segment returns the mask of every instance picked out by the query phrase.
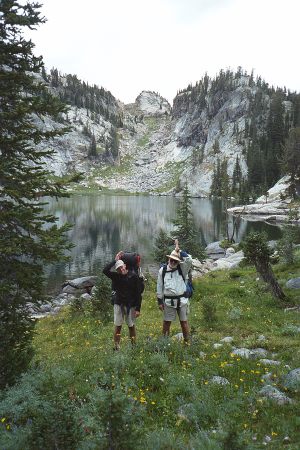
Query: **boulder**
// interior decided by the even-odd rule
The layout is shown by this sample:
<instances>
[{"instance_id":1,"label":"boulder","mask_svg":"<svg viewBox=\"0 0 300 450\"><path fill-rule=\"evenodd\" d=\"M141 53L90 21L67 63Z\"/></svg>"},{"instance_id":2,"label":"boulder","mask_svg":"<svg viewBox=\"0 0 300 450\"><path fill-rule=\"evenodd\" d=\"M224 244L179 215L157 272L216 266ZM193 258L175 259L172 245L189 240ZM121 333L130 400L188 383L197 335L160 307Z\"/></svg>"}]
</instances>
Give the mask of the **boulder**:
<instances>
[{"instance_id":1,"label":"boulder","mask_svg":"<svg viewBox=\"0 0 300 450\"><path fill-rule=\"evenodd\" d=\"M250 350L246 348L236 348L238 349L234 349L232 352L235 356L239 356L244 358L249 359L251 355L251 350Z\"/></svg>"},{"instance_id":2,"label":"boulder","mask_svg":"<svg viewBox=\"0 0 300 450\"><path fill-rule=\"evenodd\" d=\"M231 269L238 266L243 259L244 259L244 255L243 251L239 251L225 258L221 258L215 261L214 261L212 269L213 270Z\"/></svg>"},{"instance_id":3,"label":"boulder","mask_svg":"<svg viewBox=\"0 0 300 450\"><path fill-rule=\"evenodd\" d=\"M268 359L260 359L259 362L265 366L279 366L281 363L282 362L274 360Z\"/></svg>"},{"instance_id":4,"label":"boulder","mask_svg":"<svg viewBox=\"0 0 300 450\"><path fill-rule=\"evenodd\" d=\"M213 259L217 259L225 255L225 250L219 246L220 242L218 241L208 244L205 250L207 254L207 255Z\"/></svg>"},{"instance_id":5,"label":"boulder","mask_svg":"<svg viewBox=\"0 0 300 450\"><path fill-rule=\"evenodd\" d=\"M300 368L297 368L288 373L284 378L282 383L285 388L289 390L297 392L300 391Z\"/></svg>"},{"instance_id":6,"label":"boulder","mask_svg":"<svg viewBox=\"0 0 300 450\"><path fill-rule=\"evenodd\" d=\"M278 389L273 386L269 385L265 385L259 392L259 395L264 398L266 398L273 401L279 405L282 405L287 404L292 402L293 401Z\"/></svg>"},{"instance_id":7,"label":"boulder","mask_svg":"<svg viewBox=\"0 0 300 450\"><path fill-rule=\"evenodd\" d=\"M235 254L235 249L232 247L228 247L230 248L227 248L225 253L225 257L228 257L234 254Z\"/></svg>"},{"instance_id":8,"label":"boulder","mask_svg":"<svg viewBox=\"0 0 300 450\"><path fill-rule=\"evenodd\" d=\"M70 286L76 289L80 289L91 288L97 283L98 277L96 276L85 276L87 277L82 277L71 280L67 280L63 285L63 287Z\"/></svg>"},{"instance_id":9,"label":"boulder","mask_svg":"<svg viewBox=\"0 0 300 450\"><path fill-rule=\"evenodd\" d=\"M89 293L85 293L81 295L80 298L81 299L84 301L90 300L91 299L91 295L87 294Z\"/></svg>"},{"instance_id":10,"label":"boulder","mask_svg":"<svg viewBox=\"0 0 300 450\"><path fill-rule=\"evenodd\" d=\"M230 336L227 336L223 338L219 341L222 343L232 343L234 339L234 338Z\"/></svg>"},{"instance_id":11,"label":"boulder","mask_svg":"<svg viewBox=\"0 0 300 450\"><path fill-rule=\"evenodd\" d=\"M232 352L234 355L242 357L248 359L255 359L263 356L267 356L268 353L267 350L260 348L251 349L245 348L235 348ZM268 361L266 360L262 360L262 359L259 361Z\"/></svg>"},{"instance_id":12,"label":"boulder","mask_svg":"<svg viewBox=\"0 0 300 450\"><path fill-rule=\"evenodd\" d=\"M63 287L62 292L68 294L76 294L78 293L78 289L70 285L67 285Z\"/></svg>"},{"instance_id":13,"label":"boulder","mask_svg":"<svg viewBox=\"0 0 300 450\"><path fill-rule=\"evenodd\" d=\"M293 278L287 281L286 283L286 287L292 289L300 289L300 277L296 277L298 278Z\"/></svg>"},{"instance_id":14,"label":"boulder","mask_svg":"<svg viewBox=\"0 0 300 450\"><path fill-rule=\"evenodd\" d=\"M214 376L210 379L210 383L214 384L223 385L229 385L230 383L226 378L218 376Z\"/></svg>"},{"instance_id":15,"label":"boulder","mask_svg":"<svg viewBox=\"0 0 300 450\"><path fill-rule=\"evenodd\" d=\"M251 349L251 357L255 359L256 358L261 357L259 358L263 358L267 357L268 353L269 352L265 349L261 348L254 348L256 349Z\"/></svg>"}]
</instances>

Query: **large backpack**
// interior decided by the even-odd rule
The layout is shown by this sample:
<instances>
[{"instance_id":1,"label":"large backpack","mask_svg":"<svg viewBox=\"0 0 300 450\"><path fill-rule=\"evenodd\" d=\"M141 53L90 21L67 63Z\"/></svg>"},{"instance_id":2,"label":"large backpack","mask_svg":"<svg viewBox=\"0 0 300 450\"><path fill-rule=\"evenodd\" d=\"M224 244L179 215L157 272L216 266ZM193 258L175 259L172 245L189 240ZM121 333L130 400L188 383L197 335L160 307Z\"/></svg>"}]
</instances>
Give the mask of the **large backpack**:
<instances>
[{"instance_id":1,"label":"large backpack","mask_svg":"<svg viewBox=\"0 0 300 450\"><path fill-rule=\"evenodd\" d=\"M133 252L124 252L122 256L122 260L126 265L127 269L134 272L138 275L139 286L140 290L140 294L142 294L144 290L145 286L144 281L144 276L141 269L140 265L141 261L141 257L139 253ZM113 305L114 301L114 297L116 293L113 281L112 283L112 300L111 302Z\"/></svg>"},{"instance_id":2,"label":"large backpack","mask_svg":"<svg viewBox=\"0 0 300 450\"><path fill-rule=\"evenodd\" d=\"M192 282L192 277L190 272L189 271L187 282L185 279L183 275L182 270L180 266L180 264L178 264L177 268L174 270L178 270L179 273L182 277L186 285L185 297L187 298L191 298L193 295L194 288ZM162 279L164 285L164 281L167 270L167 264L163 264Z\"/></svg>"},{"instance_id":3,"label":"large backpack","mask_svg":"<svg viewBox=\"0 0 300 450\"><path fill-rule=\"evenodd\" d=\"M139 253L133 252L124 252L122 256L122 259L126 265L127 269L133 271L138 275L140 287L140 293L142 294L144 290L145 287L144 282L144 277L140 266L141 262L141 257Z\"/></svg>"}]
</instances>

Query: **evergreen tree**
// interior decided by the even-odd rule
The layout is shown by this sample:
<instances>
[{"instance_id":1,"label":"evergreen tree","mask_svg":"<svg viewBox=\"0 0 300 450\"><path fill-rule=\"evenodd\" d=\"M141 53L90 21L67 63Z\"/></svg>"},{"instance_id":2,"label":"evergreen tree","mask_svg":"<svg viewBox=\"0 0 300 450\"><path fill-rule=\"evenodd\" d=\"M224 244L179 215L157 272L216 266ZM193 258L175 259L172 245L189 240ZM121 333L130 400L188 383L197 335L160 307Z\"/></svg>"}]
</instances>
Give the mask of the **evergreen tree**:
<instances>
[{"instance_id":1,"label":"evergreen tree","mask_svg":"<svg viewBox=\"0 0 300 450\"><path fill-rule=\"evenodd\" d=\"M298 227L290 224L285 224L282 229L282 238L277 241L277 248L279 253L283 258L286 264L290 265L294 263L295 259L295 243L299 241L299 231Z\"/></svg>"},{"instance_id":2,"label":"evergreen tree","mask_svg":"<svg viewBox=\"0 0 300 450\"><path fill-rule=\"evenodd\" d=\"M292 194L295 199L296 195L296 182L295 184L296 179L300 177L300 127L291 129L287 140L284 147L284 151L283 156L282 165L284 169L291 177L291 188Z\"/></svg>"},{"instance_id":3,"label":"evergreen tree","mask_svg":"<svg viewBox=\"0 0 300 450\"><path fill-rule=\"evenodd\" d=\"M113 157L115 160L119 155L119 140L117 131L115 127L112 127L111 132L111 143L110 150Z\"/></svg>"},{"instance_id":4,"label":"evergreen tree","mask_svg":"<svg viewBox=\"0 0 300 450\"><path fill-rule=\"evenodd\" d=\"M271 265L271 261L270 257L272 252L267 242L267 237L265 233L251 232L242 243L242 246L246 260L255 266L256 270L260 274L262 278L269 286L271 290L273 296L281 301L285 301L286 297L282 289L278 283L272 269Z\"/></svg>"},{"instance_id":5,"label":"evergreen tree","mask_svg":"<svg viewBox=\"0 0 300 450\"><path fill-rule=\"evenodd\" d=\"M225 157L221 164L221 169L220 173L221 179L221 197L226 200L228 199L230 190L229 180L229 176L227 171L228 167L227 159Z\"/></svg>"},{"instance_id":6,"label":"evergreen tree","mask_svg":"<svg viewBox=\"0 0 300 450\"><path fill-rule=\"evenodd\" d=\"M111 302L112 290L111 281L100 271L97 282L95 291L91 298L91 306L93 317L98 316L103 323L106 323L112 319L112 311Z\"/></svg>"},{"instance_id":7,"label":"evergreen tree","mask_svg":"<svg viewBox=\"0 0 300 450\"><path fill-rule=\"evenodd\" d=\"M262 148L264 152L265 167L265 171L263 183L266 183L268 188L280 179L280 161L282 157L282 150L286 135L286 130L284 116L283 95L282 91L278 91L272 95L269 116L267 126L267 138Z\"/></svg>"},{"instance_id":8,"label":"evergreen tree","mask_svg":"<svg viewBox=\"0 0 300 450\"><path fill-rule=\"evenodd\" d=\"M216 139L214 142L213 147L213 152L215 156L217 154L220 153L220 148L219 141Z\"/></svg>"},{"instance_id":9,"label":"evergreen tree","mask_svg":"<svg viewBox=\"0 0 300 450\"><path fill-rule=\"evenodd\" d=\"M183 197L176 211L176 218L171 222L175 225L175 230L171 234L173 239L177 238L179 240L180 248L194 256L194 257L203 258L205 257L203 249L199 242L197 235L196 228L192 211L191 206L191 201L187 183L185 185L183 192Z\"/></svg>"},{"instance_id":10,"label":"evergreen tree","mask_svg":"<svg viewBox=\"0 0 300 450\"><path fill-rule=\"evenodd\" d=\"M91 142L90 143L88 155L89 157L93 157L97 156L97 148L95 136L96 135L92 134Z\"/></svg>"},{"instance_id":11,"label":"evergreen tree","mask_svg":"<svg viewBox=\"0 0 300 450\"><path fill-rule=\"evenodd\" d=\"M161 228L160 228L154 242L154 253L153 251L155 261L159 263L165 263L167 259L166 255L170 253L171 250L172 252L173 240L168 235L166 231Z\"/></svg>"},{"instance_id":12,"label":"evergreen tree","mask_svg":"<svg viewBox=\"0 0 300 450\"><path fill-rule=\"evenodd\" d=\"M242 178L242 174L239 161L239 157L237 155L236 159L235 168L234 166L232 181L232 191L234 194L240 190Z\"/></svg>"},{"instance_id":13,"label":"evergreen tree","mask_svg":"<svg viewBox=\"0 0 300 450\"><path fill-rule=\"evenodd\" d=\"M1 125L0 146L1 161L0 174L1 197L0 202L0 331L1 350L0 355L0 388L12 383L20 373L27 368L32 353L31 342L34 325L27 307L27 301L37 304L43 299L43 265L64 259L65 250L70 247L65 236L68 226L59 227L55 223L57 218L45 212L40 197L54 196L59 197L66 194L62 187L49 181L49 174L43 165L43 160L53 153L47 148L36 147L42 140L62 134L67 130L44 131L35 125L32 115L42 116L48 114L55 117L64 110L62 104L48 93L43 83L38 83L32 73L40 73L43 66L42 58L33 56L33 43L23 37L23 27L31 29L45 21L39 14L40 5L27 3L22 5L14 0L2 0L0 4L0 121Z\"/></svg>"},{"instance_id":14,"label":"evergreen tree","mask_svg":"<svg viewBox=\"0 0 300 450\"><path fill-rule=\"evenodd\" d=\"M217 161L217 165L214 166L214 170L213 172L211 188L211 195L217 196L221 196L221 166L219 158Z\"/></svg>"}]
</instances>

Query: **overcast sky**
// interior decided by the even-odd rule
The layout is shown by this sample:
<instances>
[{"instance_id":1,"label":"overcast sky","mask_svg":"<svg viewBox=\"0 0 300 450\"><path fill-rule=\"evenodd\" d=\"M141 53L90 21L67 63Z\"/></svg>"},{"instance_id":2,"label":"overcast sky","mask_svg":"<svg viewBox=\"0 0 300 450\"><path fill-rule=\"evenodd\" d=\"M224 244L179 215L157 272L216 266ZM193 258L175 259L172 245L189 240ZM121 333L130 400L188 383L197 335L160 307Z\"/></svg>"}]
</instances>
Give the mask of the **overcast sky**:
<instances>
[{"instance_id":1,"label":"overcast sky","mask_svg":"<svg viewBox=\"0 0 300 450\"><path fill-rule=\"evenodd\" d=\"M36 53L43 56L47 70L55 66L63 73L75 74L82 80L103 87L124 103L132 103L142 90L156 91L171 102L179 90L200 79L206 72L212 77L221 69L236 69L239 65L250 73L253 68L255 75L261 75L270 85L281 86L300 92L299 28L300 0L84 0L39 0L43 5L41 11L48 21L30 35L36 46Z\"/></svg>"}]
</instances>

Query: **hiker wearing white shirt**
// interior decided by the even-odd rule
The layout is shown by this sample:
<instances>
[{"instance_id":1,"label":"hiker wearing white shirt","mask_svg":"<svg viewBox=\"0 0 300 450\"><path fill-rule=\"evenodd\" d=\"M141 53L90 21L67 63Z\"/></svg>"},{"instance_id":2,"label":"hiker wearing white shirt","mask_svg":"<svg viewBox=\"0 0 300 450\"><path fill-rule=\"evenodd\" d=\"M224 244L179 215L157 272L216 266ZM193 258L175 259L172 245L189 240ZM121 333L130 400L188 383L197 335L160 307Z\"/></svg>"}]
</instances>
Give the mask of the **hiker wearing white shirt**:
<instances>
[{"instance_id":1,"label":"hiker wearing white shirt","mask_svg":"<svg viewBox=\"0 0 300 450\"><path fill-rule=\"evenodd\" d=\"M188 277L188 273L192 265L192 257L179 249L178 240L175 240L175 248L168 257L168 264L161 267L158 273L157 284L157 299L159 308L163 313L163 335L168 337L170 330L171 322L175 320L178 314L183 335L184 341L188 343L189 337L189 326L187 318L189 310L189 298L186 291L186 282Z\"/></svg>"}]
</instances>

